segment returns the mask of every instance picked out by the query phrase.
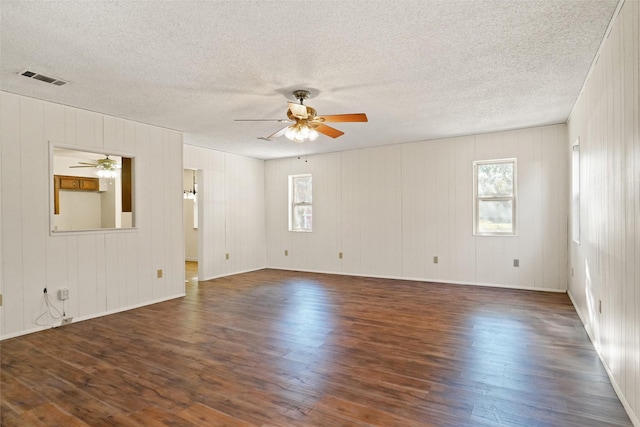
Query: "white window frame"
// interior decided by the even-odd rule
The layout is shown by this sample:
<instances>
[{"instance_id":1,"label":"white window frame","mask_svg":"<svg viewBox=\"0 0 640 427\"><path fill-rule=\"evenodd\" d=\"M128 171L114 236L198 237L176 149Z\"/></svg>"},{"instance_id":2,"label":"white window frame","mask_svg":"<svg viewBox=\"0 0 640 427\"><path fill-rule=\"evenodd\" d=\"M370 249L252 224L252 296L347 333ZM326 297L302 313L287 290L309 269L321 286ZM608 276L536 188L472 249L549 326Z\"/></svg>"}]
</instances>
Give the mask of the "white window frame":
<instances>
[{"instance_id":1,"label":"white window frame","mask_svg":"<svg viewBox=\"0 0 640 427\"><path fill-rule=\"evenodd\" d=\"M473 225L473 236L497 236L510 237L517 236L517 158L508 158L506 159L499 159L475 161L473 163ZM496 164L499 163L513 163L513 191L511 196L504 196L482 197L478 196L478 166L488 164ZM479 206L481 201L512 201L512 230L509 232L502 232L492 231L494 232L479 231Z\"/></svg>"},{"instance_id":2,"label":"white window frame","mask_svg":"<svg viewBox=\"0 0 640 427\"><path fill-rule=\"evenodd\" d=\"M313 187L313 181L312 174L300 174L296 175L289 175L288 186L289 192L288 203L289 207L288 212L288 226L289 231L294 232L312 232L313 226L309 229L297 228L295 227L294 214L296 207L301 206L310 206L313 212L313 202L295 202L295 183L296 179L303 178L311 178L312 184Z\"/></svg>"},{"instance_id":3,"label":"white window frame","mask_svg":"<svg viewBox=\"0 0 640 427\"><path fill-rule=\"evenodd\" d=\"M572 203L571 213L572 217L571 225L572 241L579 245L580 243L580 138L576 142L572 147L572 167L571 169Z\"/></svg>"}]
</instances>

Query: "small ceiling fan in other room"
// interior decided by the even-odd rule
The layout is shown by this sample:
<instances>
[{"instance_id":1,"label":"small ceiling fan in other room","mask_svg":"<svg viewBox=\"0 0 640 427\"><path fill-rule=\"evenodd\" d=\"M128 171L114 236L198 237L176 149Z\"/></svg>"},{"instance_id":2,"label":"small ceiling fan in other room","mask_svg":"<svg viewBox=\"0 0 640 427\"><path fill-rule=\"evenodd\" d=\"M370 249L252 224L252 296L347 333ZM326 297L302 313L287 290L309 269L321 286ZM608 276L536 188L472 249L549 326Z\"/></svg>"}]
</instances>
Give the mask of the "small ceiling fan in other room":
<instances>
[{"instance_id":1,"label":"small ceiling fan in other room","mask_svg":"<svg viewBox=\"0 0 640 427\"><path fill-rule=\"evenodd\" d=\"M96 176L103 178L112 178L116 177L118 172L121 168L121 165L114 160L110 159L108 154L104 159L98 159L96 163L80 162L75 166L70 166L70 168L87 168L91 167L96 169Z\"/></svg>"},{"instance_id":2,"label":"small ceiling fan in other room","mask_svg":"<svg viewBox=\"0 0 640 427\"><path fill-rule=\"evenodd\" d=\"M307 140L314 141L321 133L334 139L341 136L345 133L324 123L353 122L368 122L366 114L362 113L349 114L327 115L319 116L314 108L304 105L304 101L310 97L309 91L305 90L296 90L292 94L300 103L288 102L288 108L287 113L288 120L284 119L238 119L234 121L273 121L290 123L291 124L266 137L258 138L270 141L278 137L284 136L293 141L301 143Z\"/></svg>"}]
</instances>

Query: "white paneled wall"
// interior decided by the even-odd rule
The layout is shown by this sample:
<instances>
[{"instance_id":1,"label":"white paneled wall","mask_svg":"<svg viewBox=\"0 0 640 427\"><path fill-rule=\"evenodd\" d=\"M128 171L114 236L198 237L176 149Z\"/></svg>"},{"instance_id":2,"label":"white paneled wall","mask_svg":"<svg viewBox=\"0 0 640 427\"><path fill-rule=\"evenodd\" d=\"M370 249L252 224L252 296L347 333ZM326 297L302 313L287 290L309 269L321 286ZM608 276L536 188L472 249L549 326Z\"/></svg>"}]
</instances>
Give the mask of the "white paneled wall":
<instances>
[{"instance_id":1,"label":"white paneled wall","mask_svg":"<svg viewBox=\"0 0 640 427\"><path fill-rule=\"evenodd\" d=\"M266 161L267 254L269 267L373 276L401 278L558 291L567 290L567 178L566 125L557 125L528 129L319 155L301 159L285 159ZM513 158L518 160L518 237L474 237L472 233L473 180L472 165L474 160ZM287 224L287 176L302 173L313 174L313 233L288 232ZM520 267L513 267L513 259L519 259ZM433 256L438 256L438 264L433 263ZM343 251L343 260L337 257Z\"/></svg>"},{"instance_id":2,"label":"white paneled wall","mask_svg":"<svg viewBox=\"0 0 640 427\"><path fill-rule=\"evenodd\" d=\"M198 170L198 180L199 227L198 231L199 251L198 256L200 281L217 277L264 268L266 264L266 237L264 215L264 161L184 144L184 167Z\"/></svg>"},{"instance_id":3,"label":"white paneled wall","mask_svg":"<svg viewBox=\"0 0 640 427\"><path fill-rule=\"evenodd\" d=\"M640 132L640 2L626 1L615 19L568 122L568 145L573 145L579 138L580 146L580 243L570 242L570 265L573 269L569 292L582 319L612 378L613 384L636 425L640 426Z\"/></svg>"},{"instance_id":4,"label":"white paneled wall","mask_svg":"<svg viewBox=\"0 0 640 427\"><path fill-rule=\"evenodd\" d=\"M61 309L61 302L54 297L58 288L68 288L70 296L66 308L67 314L81 320L184 295L184 278L181 185L182 169L182 135L177 132L21 96L0 92L1 118L1 211L2 283L3 305L0 309L1 325L0 335L4 338L40 329L34 321L44 310L43 288L47 288L54 303ZM49 219L51 178L49 174L49 141L54 143L121 152L135 156L135 205L136 229L49 235ZM156 269L163 269L163 278L156 278Z\"/></svg>"}]
</instances>

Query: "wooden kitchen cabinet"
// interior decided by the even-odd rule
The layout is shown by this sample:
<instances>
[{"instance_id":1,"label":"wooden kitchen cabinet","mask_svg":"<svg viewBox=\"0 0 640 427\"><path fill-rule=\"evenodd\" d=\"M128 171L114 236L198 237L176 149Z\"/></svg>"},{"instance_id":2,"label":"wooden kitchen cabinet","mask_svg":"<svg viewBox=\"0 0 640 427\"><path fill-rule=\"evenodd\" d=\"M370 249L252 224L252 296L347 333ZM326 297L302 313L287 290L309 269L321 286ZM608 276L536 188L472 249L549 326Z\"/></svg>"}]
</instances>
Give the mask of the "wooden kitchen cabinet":
<instances>
[{"instance_id":1,"label":"wooden kitchen cabinet","mask_svg":"<svg viewBox=\"0 0 640 427\"><path fill-rule=\"evenodd\" d=\"M60 209L59 204L59 190L89 191L93 192L95 191L99 191L99 178L82 177L72 176L54 175L54 214L59 214Z\"/></svg>"}]
</instances>

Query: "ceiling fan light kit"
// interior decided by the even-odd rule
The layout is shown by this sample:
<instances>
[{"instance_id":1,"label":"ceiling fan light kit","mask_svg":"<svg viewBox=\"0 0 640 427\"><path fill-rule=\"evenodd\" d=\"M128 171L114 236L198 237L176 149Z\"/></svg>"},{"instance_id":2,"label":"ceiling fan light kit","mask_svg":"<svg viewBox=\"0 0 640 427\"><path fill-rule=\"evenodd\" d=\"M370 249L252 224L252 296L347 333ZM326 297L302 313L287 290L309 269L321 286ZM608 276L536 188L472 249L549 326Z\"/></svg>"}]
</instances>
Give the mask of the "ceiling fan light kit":
<instances>
[{"instance_id":1,"label":"ceiling fan light kit","mask_svg":"<svg viewBox=\"0 0 640 427\"><path fill-rule=\"evenodd\" d=\"M319 134L313 127L308 124L297 123L286 128L285 137L295 142L301 143L308 139L308 140L312 141L318 138Z\"/></svg>"},{"instance_id":2,"label":"ceiling fan light kit","mask_svg":"<svg viewBox=\"0 0 640 427\"><path fill-rule=\"evenodd\" d=\"M287 138L295 142L301 143L315 140L322 134L334 138L341 136L345 133L323 123L328 122L368 122L366 114L362 113L318 116L316 110L311 107L304 105L304 100L310 98L310 92L306 90L296 90L292 94L300 103L288 102L287 118L294 123L266 137L258 138L262 140L270 140L284 135ZM240 121L263 121L258 119L237 120ZM266 121L275 121L273 120L263 120Z\"/></svg>"}]
</instances>

